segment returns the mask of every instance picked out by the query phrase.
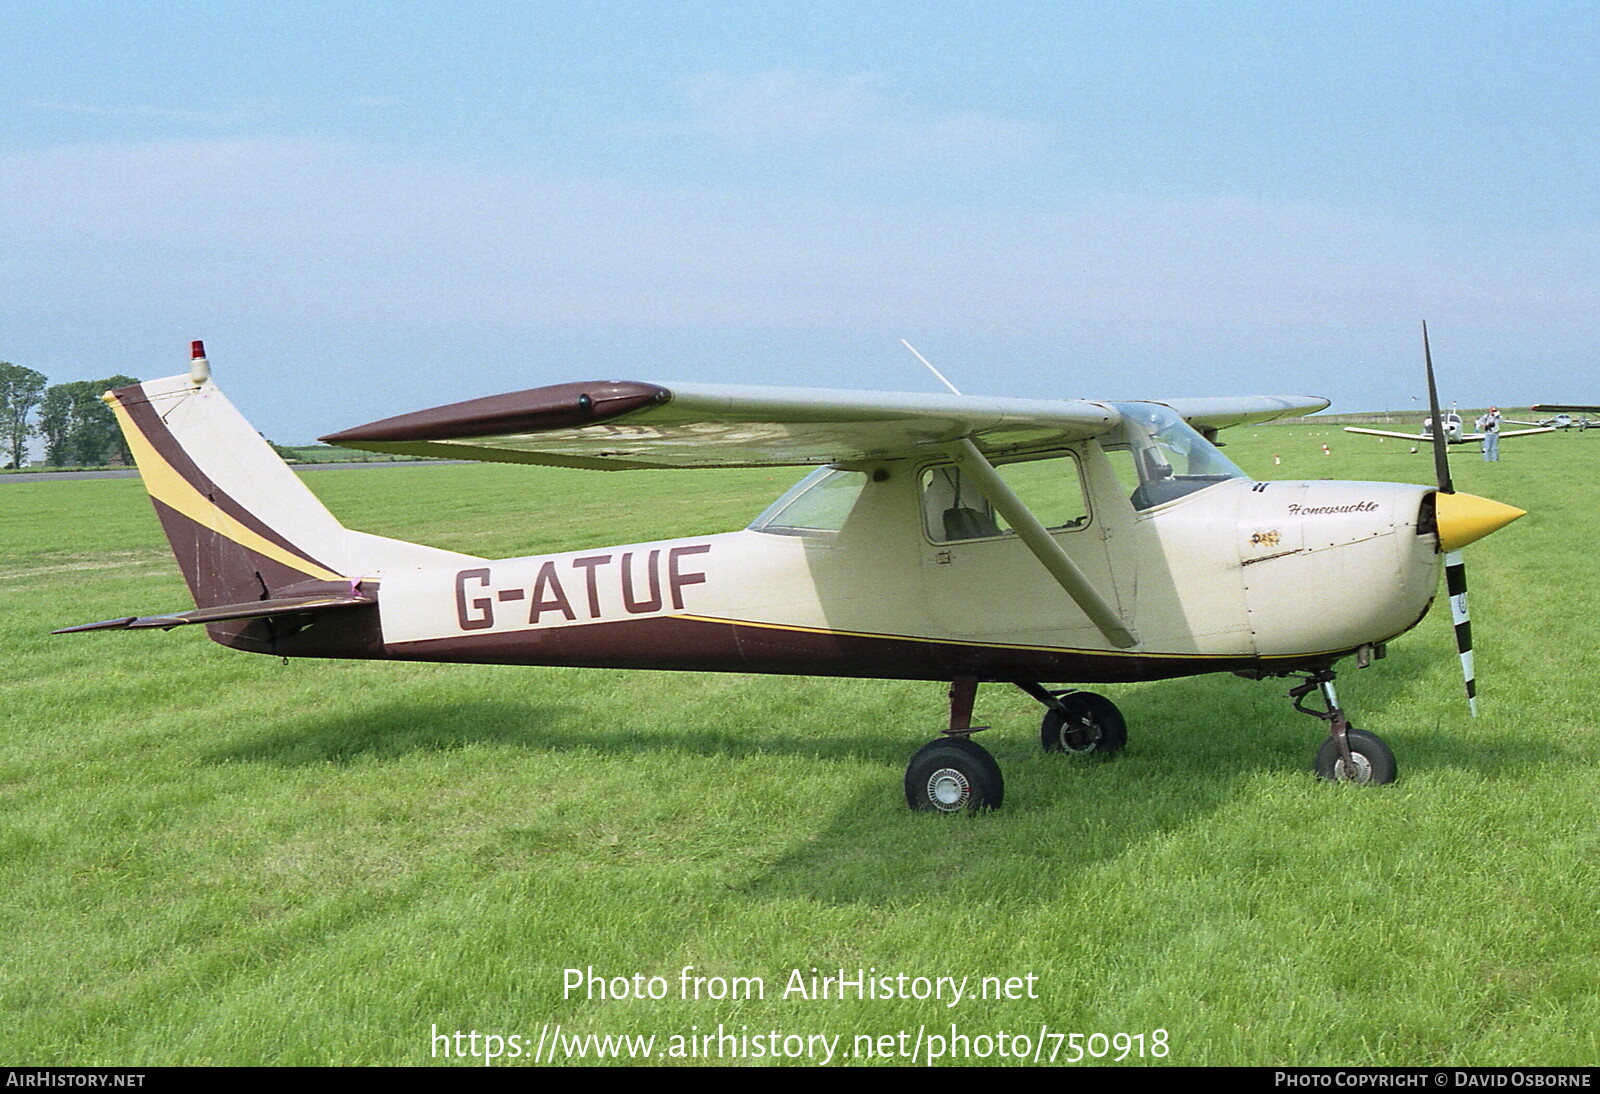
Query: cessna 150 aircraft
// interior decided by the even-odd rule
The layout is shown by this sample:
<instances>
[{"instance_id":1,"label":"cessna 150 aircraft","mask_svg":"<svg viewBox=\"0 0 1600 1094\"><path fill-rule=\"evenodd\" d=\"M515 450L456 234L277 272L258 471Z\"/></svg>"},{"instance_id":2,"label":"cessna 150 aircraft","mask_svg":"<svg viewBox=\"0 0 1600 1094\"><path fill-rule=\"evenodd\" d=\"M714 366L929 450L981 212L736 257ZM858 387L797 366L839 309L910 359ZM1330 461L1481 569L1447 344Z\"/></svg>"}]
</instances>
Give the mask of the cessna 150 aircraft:
<instances>
[{"instance_id":1,"label":"cessna 150 aircraft","mask_svg":"<svg viewBox=\"0 0 1600 1094\"><path fill-rule=\"evenodd\" d=\"M168 615L119 618L66 631L204 625L212 640L237 649L293 657L624 667L934 680L950 683L949 727L910 760L904 786L911 807L946 812L999 807L1004 781L991 754L971 740L973 700L980 682L1011 682L1044 705L1041 740L1048 751L1114 752L1126 742L1124 717L1104 696L1049 684L1156 680L1211 672L1298 677L1293 706L1328 723L1315 768L1326 779L1384 784L1395 777L1394 757L1382 739L1350 726L1333 691L1334 664L1353 655L1363 666L1424 616L1435 595L1442 556L1520 516L1522 511L1438 487L1366 482L1253 482L1211 443L1218 429L1323 409L1324 398L1213 398L1117 403L603 381L563 384L442 406L349 429L325 440L369 450L598 469L818 465L743 531L520 558L490 560L345 529L221 395L198 341L189 373L107 393L198 607ZM1451 576L1452 602L1465 612L1464 591ZM1325 710L1302 705L1319 690Z\"/></svg>"}]
</instances>

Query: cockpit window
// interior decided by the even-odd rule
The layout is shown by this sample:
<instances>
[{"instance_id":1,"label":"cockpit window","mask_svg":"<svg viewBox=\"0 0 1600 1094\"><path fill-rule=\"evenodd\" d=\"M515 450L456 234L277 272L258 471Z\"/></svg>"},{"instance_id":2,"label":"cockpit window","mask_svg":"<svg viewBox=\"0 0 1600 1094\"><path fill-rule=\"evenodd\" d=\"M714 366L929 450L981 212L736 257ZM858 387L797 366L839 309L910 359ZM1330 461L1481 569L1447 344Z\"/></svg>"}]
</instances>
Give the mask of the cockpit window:
<instances>
[{"instance_id":1,"label":"cockpit window","mask_svg":"<svg viewBox=\"0 0 1600 1094\"><path fill-rule=\"evenodd\" d=\"M1124 484L1131 487L1130 501L1141 511L1182 497L1228 479L1248 479L1247 475L1170 408L1154 403L1113 403L1124 419L1120 426L1100 440Z\"/></svg>"},{"instance_id":2,"label":"cockpit window","mask_svg":"<svg viewBox=\"0 0 1600 1094\"><path fill-rule=\"evenodd\" d=\"M805 477L770 506L749 526L751 530L780 534L804 535L836 533L842 528L867 482L865 472L823 468Z\"/></svg>"}]
</instances>

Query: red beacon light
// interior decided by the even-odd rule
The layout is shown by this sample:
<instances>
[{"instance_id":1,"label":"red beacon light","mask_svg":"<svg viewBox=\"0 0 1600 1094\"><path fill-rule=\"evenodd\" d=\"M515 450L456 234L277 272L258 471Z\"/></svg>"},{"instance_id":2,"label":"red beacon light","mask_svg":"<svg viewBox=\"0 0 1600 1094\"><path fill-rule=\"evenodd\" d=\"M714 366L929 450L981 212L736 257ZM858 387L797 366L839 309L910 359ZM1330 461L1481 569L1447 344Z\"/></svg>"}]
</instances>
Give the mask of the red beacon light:
<instances>
[{"instance_id":1,"label":"red beacon light","mask_svg":"<svg viewBox=\"0 0 1600 1094\"><path fill-rule=\"evenodd\" d=\"M210 379L209 363L206 357L202 340L193 340L191 344L191 363L189 371L190 380L197 386L206 382Z\"/></svg>"}]
</instances>

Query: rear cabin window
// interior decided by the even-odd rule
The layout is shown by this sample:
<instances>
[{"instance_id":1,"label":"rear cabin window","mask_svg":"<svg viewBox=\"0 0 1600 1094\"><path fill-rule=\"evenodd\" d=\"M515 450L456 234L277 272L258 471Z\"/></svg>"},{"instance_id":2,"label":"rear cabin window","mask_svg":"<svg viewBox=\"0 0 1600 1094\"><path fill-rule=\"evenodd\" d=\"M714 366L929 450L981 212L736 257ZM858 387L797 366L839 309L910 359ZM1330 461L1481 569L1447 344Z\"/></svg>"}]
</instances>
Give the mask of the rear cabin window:
<instances>
[{"instance_id":1,"label":"rear cabin window","mask_svg":"<svg viewBox=\"0 0 1600 1094\"><path fill-rule=\"evenodd\" d=\"M926 531L934 543L1014 535L1014 531L971 480L963 476L956 464L943 464L924 469L920 481L920 494ZM1081 528L1089 522L1078 463L1071 454L1001 463L995 470L1045 528L1053 531Z\"/></svg>"}]
</instances>

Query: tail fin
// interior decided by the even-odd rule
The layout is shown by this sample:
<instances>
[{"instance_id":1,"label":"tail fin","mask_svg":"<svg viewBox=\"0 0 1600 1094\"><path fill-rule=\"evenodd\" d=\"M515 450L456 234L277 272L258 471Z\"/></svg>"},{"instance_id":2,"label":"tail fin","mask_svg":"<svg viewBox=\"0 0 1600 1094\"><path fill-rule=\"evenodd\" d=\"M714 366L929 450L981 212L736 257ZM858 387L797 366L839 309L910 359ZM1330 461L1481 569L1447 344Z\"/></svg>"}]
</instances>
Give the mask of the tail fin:
<instances>
[{"instance_id":1,"label":"tail fin","mask_svg":"<svg viewBox=\"0 0 1600 1094\"><path fill-rule=\"evenodd\" d=\"M181 570L199 608L263 599L280 590L310 581L341 581L352 577L343 544L345 530L209 380L196 384L186 375L116 389L105 396L117 417Z\"/></svg>"},{"instance_id":2,"label":"tail fin","mask_svg":"<svg viewBox=\"0 0 1600 1094\"><path fill-rule=\"evenodd\" d=\"M466 556L349 530L341 525L212 383L200 343L195 343L195 359L190 373L116 389L104 397L116 415L196 605L202 609L328 590L331 583L376 582L388 568L446 564Z\"/></svg>"}]
</instances>

